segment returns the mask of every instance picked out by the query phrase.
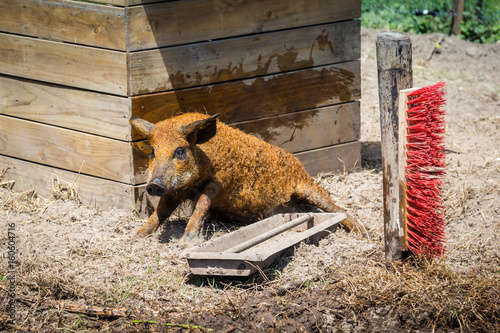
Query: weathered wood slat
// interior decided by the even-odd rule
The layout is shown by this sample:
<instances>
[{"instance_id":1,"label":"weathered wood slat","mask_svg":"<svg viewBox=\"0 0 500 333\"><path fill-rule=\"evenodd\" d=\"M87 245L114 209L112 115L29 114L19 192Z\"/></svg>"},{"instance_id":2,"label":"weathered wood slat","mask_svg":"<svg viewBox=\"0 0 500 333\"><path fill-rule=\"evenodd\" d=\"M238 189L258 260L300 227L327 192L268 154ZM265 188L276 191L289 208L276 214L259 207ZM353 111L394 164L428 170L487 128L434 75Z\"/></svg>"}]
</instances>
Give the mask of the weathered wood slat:
<instances>
[{"instance_id":1,"label":"weathered wood slat","mask_svg":"<svg viewBox=\"0 0 500 333\"><path fill-rule=\"evenodd\" d=\"M242 35L273 31L359 18L361 14L361 0L338 0L334 1L326 0L257 0L251 1L199 0L166 2L157 4L127 8L130 26L129 32L129 44L130 50L135 50L183 44Z\"/></svg>"},{"instance_id":2,"label":"weathered wood slat","mask_svg":"<svg viewBox=\"0 0 500 333\"><path fill-rule=\"evenodd\" d=\"M129 143L47 125L5 116L0 116L0 151L5 155L35 162L85 174L122 182L130 184L136 184L144 182L146 177L145 173L147 165L145 156L139 153L139 142L131 145Z\"/></svg>"},{"instance_id":3,"label":"weathered wood slat","mask_svg":"<svg viewBox=\"0 0 500 333\"><path fill-rule=\"evenodd\" d=\"M201 275L236 276L248 276L259 269L263 269L270 264L285 250L307 239L312 242L316 242L330 234L335 230L340 222L347 217L344 213L337 214L333 213L318 213L311 214L313 220L291 229L261 242L262 236L285 227L290 223L293 223L292 219L300 219L310 214L278 214L203 243L198 246L183 251L179 256L183 259L187 259L192 273ZM250 242L255 244L243 252L235 253L230 253L232 246L238 247L242 244L250 244Z\"/></svg>"},{"instance_id":4,"label":"weathered wood slat","mask_svg":"<svg viewBox=\"0 0 500 333\"><path fill-rule=\"evenodd\" d=\"M43 165L14 158L8 156L0 155L0 170L8 169L5 175L5 179L15 181L14 186L14 190L23 191L35 188L40 195L45 196L50 195L54 184L59 181L65 184L75 184L77 192L84 205L93 206L103 209L117 208L120 209L137 209L143 216L147 215L147 209L151 204L150 199L145 193L145 185L130 185L105 179L95 177L50 166ZM333 147L329 149L329 153L336 154L340 150ZM309 167L308 171L314 175L314 169Z\"/></svg>"},{"instance_id":5,"label":"weathered wood slat","mask_svg":"<svg viewBox=\"0 0 500 333\"><path fill-rule=\"evenodd\" d=\"M34 188L40 196L48 196L52 194L53 186L59 182L62 186L73 185L82 203L87 206L96 207L103 209L109 209L113 208L124 209L131 211L137 209L143 216L147 215L149 199L145 193L145 185L134 186L104 179L81 174L49 166L42 165L6 156L0 155L0 170L8 169L4 176L6 180L14 180L14 190L19 191L26 191Z\"/></svg>"},{"instance_id":6,"label":"weathered wood slat","mask_svg":"<svg viewBox=\"0 0 500 333\"><path fill-rule=\"evenodd\" d=\"M60 43L32 38L0 33L0 49L2 53L0 57L0 74L4 74L86 89L118 95L127 96L127 64L126 53L89 47Z\"/></svg>"},{"instance_id":7,"label":"weathered wood slat","mask_svg":"<svg viewBox=\"0 0 500 333\"><path fill-rule=\"evenodd\" d=\"M184 112L196 110L210 114L221 113L221 119L226 123L232 123L302 110L306 110L337 103L353 101L361 97L360 80L360 61L354 61L338 64L244 80L155 94L132 97L132 112L134 116L139 116L154 122L168 118L179 112ZM134 139L141 139L139 135L135 132Z\"/></svg>"},{"instance_id":8,"label":"weathered wood slat","mask_svg":"<svg viewBox=\"0 0 500 333\"><path fill-rule=\"evenodd\" d=\"M0 10L0 31L31 36L47 38L53 40L61 41L119 50L126 50L126 40L125 9L111 6L105 6L84 2L65 0L7 0L2 2L2 10Z\"/></svg>"},{"instance_id":9,"label":"weathered wood slat","mask_svg":"<svg viewBox=\"0 0 500 333\"><path fill-rule=\"evenodd\" d=\"M269 143L280 147L290 152L299 152L314 148L323 147L358 140L359 136L360 123L359 102L353 102L344 104L332 106L311 110L292 113L234 124L233 126L240 129L246 133L251 134Z\"/></svg>"},{"instance_id":10,"label":"weathered wood slat","mask_svg":"<svg viewBox=\"0 0 500 333\"><path fill-rule=\"evenodd\" d=\"M9 77L0 76L0 107L0 113L12 116L85 132L125 141L131 141L131 130L128 120L131 114L131 99L104 94L95 93L66 87ZM230 119L235 119L240 122L236 127L252 133L275 145L281 145L291 151L300 151L308 148L298 146L319 147L357 139L356 134L359 130L359 103L347 104L330 108L297 113L253 121L245 121L245 116L255 105L248 105L249 109L240 109L232 108L233 100L220 95L221 103L228 103L219 107L228 110L223 118ZM270 84L270 89L262 89L260 100L272 99L275 92ZM158 99L154 94L141 97L149 105L147 99ZM165 110L166 114L159 117L166 117L172 114L171 110ZM327 131L332 135L327 136L315 134ZM282 98L276 98L276 102L284 102ZM188 112L191 107L187 106L182 109ZM229 92L234 83L228 83ZM321 130L315 128L321 125ZM213 103L212 99L206 102Z\"/></svg>"},{"instance_id":11,"label":"weathered wood slat","mask_svg":"<svg viewBox=\"0 0 500 333\"><path fill-rule=\"evenodd\" d=\"M5 155L31 161L85 174L109 179L131 184L139 184L146 181L147 156L141 152L141 146L145 142L129 143L64 129L5 116L0 116L0 151ZM341 163L336 156L350 156L354 148L344 149L352 143L334 146L340 150L338 154L330 157L326 151L333 147L330 147L299 153L297 155L305 165L313 171L317 173L316 167L322 170L341 169ZM343 160L347 168L352 167L358 156L353 160ZM312 163L308 166L310 159Z\"/></svg>"},{"instance_id":12,"label":"weathered wood slat","mask_svg":"<svg viewBox=\"0 0 500 333\"><path fill-rule=\"evenodd\" d=\"M90 133L125 141L131 141L131 130L128 120L131 114L130 99L115 96L84 91L76 89L9 77L0 76L0 107L0 114L4 114L66 128ZM315 147L355 140L354 133L359 130L359 116L356 115L358 103L342 105L341 110L336 111L339 107L333 107L325 111L317 110L261 120L254 122L243 121L235 126L245 131L254 133L265 140L277 145L284 143L284 148L293 151L304 150L301 148L293 147L301 142L314 142L323 137L326 143L310 144ZM244 120L246 109L232 109L232 99L221 99L228 104L220 107L228 110L225 118L229 119ZM329 137L313 135L323 131L317 131L313 125L304 127L298 122L311 116L311 121L305 121L304 124L318 124L333 134ZM260 99L272 99L275 92L273 89L263 90ZM147 100L148 98L157 99L155 95L148 95L141 98ZM167 117L172 112L167 112L163 117ZM288 142L293 133L294 139ZM229 90L233 83L228 83ZM272 95L266 98L266 93ZM315 133L308 133L311 129ZM182 110L188 110L189 106Z\"/></svg>"},{"instance_id":13,"label":"weathered wood slat","mask_svg":"<svg viewBox=\"0 0 500 333\"><path fill-rule=\"evenodd\" d=\"M7 32L111 49L134 51L204 41L248 34L274 31L356 18L360 16L360 1L295 0L292 4L287 0L247 1L233 2L200 0L194 1L168 1L156 3L162 0L111 0L93 3L69 0L6 0L0 14L0 31ZM114 7L137 5L144 4L127 8ZM100 4L110 4L115 6L104 5Z\"/></svg>"},{"instance_id":14,"label":"weathered wood slat","mask_svg":"<svg viewBox=\"0 0 500 333\"><path fill-rule=\"evenodd\" d=\"M172 1L174 0L87 0L87 2L92 2L100 4L104 4L122 7L125 7L139 5L154 3ZM75 1L79 1L81 0L77 0Z\"/></svg>"},{"instance_id":15,"label":"weathered wood slat","mask_svg":"<svg viewBox=\"0 0 500 333\"><path fill-rule=\"evenodd\" d=\"M310 174L314 176L322 172L339 171L344 169L349 170L360 164L361 158L361 144L358 142L352 142L308 151L295 154Z\"/></svg>"},{"instance_id":16,"label":"weathered wood slat","mask_svg":"<svg viewBox=\"0 0 500 333\"><path fill-rule=\"evenodd\" d=\"M3 114L85 132L126 141L131 141L131 129L128 121L131 115L130 99L106 94L90 92L72 88L16 78L0 76L0 114Z\"/></svg>"},{"instance_id":17,"label":"weathered wood slat","mask_svg":"<svg viewBox=\"0 0 500 333\"><path fill-rule=\"evenodd\" d=\"M309 221L313 219L313 214L306 214L289 222L272 229L246 241L243 241L239 244L233 247L227 249L222 253L240 253L250 248L284 232L292 228Z\"/></svg>"},{"instance_id":18,"label":"weathered wood slat","mask_svg":"<svg viewBox=\"0 0 500 333\"><path fill-rule=\"evenodd\" d=\"M319 53L325 54L317 60L296 58L298 51L304 51L307 57L312 56L311 49L316 47L317 34L312 40L302 40L298 47L291 45L290 49L284 48L277 52L272 39L263 42L264 50L260 50L266 55L269 66L262 67L262 54L250 54L245 63L249 69L232 64L243 50L236 47L241 41L235 41L237 45L227 42L221 50L226 49L227 54L218 54L210 68L209 61L193 61L197 56L186 57L186 52L190 54L189 46L176 48L171 55L173 62L179 62L174 66L169 68L168 60L163 58L160 50L138 52L130 55L131 72L127 75L127 62L125 53L35 39L5 34L0 34L0 48L5 50L4 57L0 58L0 73L34 79L54 83L127 96L127 76L130 76L130 94L134 95L224 81L307 67L354 58L359 49L359 40L347 41L347 45L342 43L334 46L343 49L347 48L348 56L327 47L319 47ZM221 46L222 41L204 44L199 55L205 59L212 46ZM321 29L319 38L329 31ZM277 66L271 66L275 57L277 62ZM311 33L310 27L303 31ZM183 64L184 58L191 58Z\"/></svg>"},{"instance_id":19,"label":"weathered wood slat","mask_svg":"<svg viewBox=\"0 0 500 333\"><path fill-rule=\"evenodd\" d=\"M376 44L376 51L377 61L381 132L381 147L383 178L384 235L385 239L385 252L387 261L402 260L405 256L406 245L405 243L403 222L400 218L400 202L403 194L400 190L399 177L399 155L398 148L399 138L398 129L399 121L398 117L399 97L399 91L413 87L412 48L411 38L407 35L399 32L381 32L377 35Z\"/></svg>"},{"instance_id":20,"label":"weathered wood slat","mask_svg":"<svg viewBox=\"0 0 500 333\"><path fill-rule=\"evenodd\" d=\"M344 22L277 32L245 37L137 52L130 54L131 95L137 95L210 84L227 81L248 78L354 60L360 58L360 26L359 21Z\"/></svg>"}]
</instances>

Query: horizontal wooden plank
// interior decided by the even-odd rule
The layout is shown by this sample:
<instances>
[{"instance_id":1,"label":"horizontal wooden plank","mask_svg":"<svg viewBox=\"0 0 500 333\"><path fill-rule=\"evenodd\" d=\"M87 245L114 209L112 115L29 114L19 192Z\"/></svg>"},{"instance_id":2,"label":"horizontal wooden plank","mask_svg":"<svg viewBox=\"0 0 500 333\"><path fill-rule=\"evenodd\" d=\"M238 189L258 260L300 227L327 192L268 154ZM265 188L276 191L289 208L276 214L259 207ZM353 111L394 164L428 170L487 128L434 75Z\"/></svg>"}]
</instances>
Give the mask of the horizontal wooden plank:
<instances>
[{"instance_id":1,"label":"horizontal wooden plank","mask_svg":"<svg viewBox=\"0 0 500 333\"><path fill-rule=\"evenodd\" d=\"M321 173L340 171L345 169L348 170L360 165L361 159L361 146L360 142L352 142L303 152L295 154L311 175L314 176Z\"/></svg>"},{"instance_id":2,"label":"horizontal wooden plank","mask_svg":"<svg viewBox=\"0 0 500 333\"><path fill-rule=\"evenodd\" d=\"M14 180L14 190L23 191L34 189L42 196L50 196L54 185L59 183L64 186L71 184L75 189L83 205L95 207L105 210L114 208L139 211L144 218L151 212L151 208L156 206L154 201L145 192L145 185L130 185L105 179L90 176L54 167L22 160L0 154L0 171L8 169L4 176L4 180ZM347 169L353 167L359 158L357 154L359 143L354 142L298 154L297 156L313 176L319 173L343 170L344 163ZM338 156L342 157L343 163L339 161Z\"/></svg>"},{"instance_id":3,"label":"horizontal wooden plank","mask_svg":"<svg viewBox=\"0 0 500 333\"><path fill-rule=\"evenodd\" d=\"M145 171L147 157L140 153L139 143L132 144L121 141L33 122L6 116L0 116L0 151L4 155L31 161L85 174L104 178L130 184L137 184L145 182L146 176Z\"/></svg>"},{"instance_id":4,"label":"horizontal wooden plank","mask_svg":"<svg viewBox=\"0 0 500 333\"><path fill-rule=\"evenodd\" d=\"M0 48L2 52L0 59L0 74L4 74L86 89L118 95L127 96L127 64L126 53L122 52L81 46L7 34L0 33Z\"/></svg>"},{"instance_id":5,"label":"horizontal wooden plank","mask_svg":"<svg viewBox=\"0 0 500 333\"><path fill-rule=\"evenodd\" d=\"M242 35L273 31L359 18L361 14L361 0L296 0L292 1L284 0L227 1L223 0L183 0L128 8L129 25L129 46L131 50L135 50L183 44Z\"/></svg>"},{"instance_id":6,"label":"horizontal wooden plank","mask_svg":"<svg viewBox=\"0 0 500 333\"><path fill-rule=\"evenodd\" d=\"M132 211L137 210L143 217L147 216L151 209L151 205L148 197L145 193L145 185L134 186L108 180L85 175L49 166L42 165L6 156L0 155L0 171L7 169L3 180L14 181L14 185L13 189L17 191L24 191L35 189L38 194L45 197L52 195L54 186L59 184L65 188L69 185L75 189L82 203L87 206L99 208L105 210L114 208Z\"/></svg>"},{"instance_id":7,"label":"horizontal wooden plank","mask_svg":"<svg viewBox=\"0 0 500 333\"><path fill-rule=\"evenodd\" d=\"M361 147L358 141L360 136L360 124L359 101L349 103L271 117L230 125L272 144L279 146L288 151L294 153L305 166L308 171L314 175L323 172L337 171L352 167L361 160ZM137 163L136 169L147 169L146 160ZM139 150L134 156L140 156Z\"/></svg>"},{"instance_id":8,"label":"horizontal wooden plank","mask_svg":"<svg viewBox=\"0 0 500 333\"><path fill-rule=\"evenodd\" d=\"M100 4L104 4L123 7L146 4L162 2L171 1L173 0L76 0L74 1L79 1L92 2Z\"/></svg>"},{"instance_id":9,"label":"horizontal wooden plank","mask_svg":"<svg viewBox=\"0 0 500 333\"><path fill-rule=\"evenodd\" d=\"M45 38L52 40L61 41L119 50L126 50L126 38L125 9L123 8L69 0L10 0L4 1L0 13L0 31Z\"/></svg>"},{"instance_id":10,"label":"horizontal wooden plank","mask_svg":"<svg viewBox=\"0 0 500 333\"><path fill-rule=\"evenodd\" d=\"M233 123L275 115L316 108L329 105L357 100L361 97L360 76L360 61L353 61L346 63L290 72L286 73L201 87L135 97L132 98L132 112L134 116L139 116L154 122L168 118L179 112L199 111L211 114L221 113L220 119L227 123ZM134 132L133 136L134 140L142 138Z\"/></svg>"},{"instance_id":11,"label":"horizontal wooden plank","mask_svg":"<svg viewBox=\"0 0 500 333\"><path fill-rule=\"evenodd\" d=\"M142 151L141 147L145 142L128 143L64 129L5 116L0 116L0 149L3 155L30 161L87 175L100 177L130 184L140 184L145 182L147 178L147 157ZM337 169L340 162L335 158L330 158L325 152L330 148L324 148L296 154L304 164L311 164L307 167L316 172L314 168L318 168L322 170ZM334 156L340 156L347 167L354 163L358 158L360 148L353 154L351 145L340 144L343 148Z\"/></svg>"},{"instance_id":12,"label":"horizontal wooden plank","mask_svg":"<svg viewBox=\"0 0 500 333\"><path fill-rule=\"evenodd\" d=\"M280 147L290 152L297 152L358 140L360 135L360 122L359 101L349 103L287 114L255 120L238 123L233 126L247 133L255 136L269 143Z\"/></svg>"},{"instance_id":13,"label":"horizontal wooden plank","mask_svg":"<svg viewBox=\"0 0 500 333\"><path fill-rule=\"evenodd\" d=\"M91 92L67 87L0 75L0 114L3 114L25 119L90 133L125 141L131 141L131 129L128 121L131 115L130 99L123 97Z\"/></svg>"},{"instance_id":14,"label":"horizontal wooden plank","mask_svg":"<svg viewBox=\"0 0 500 333\"><path fill-rule=\"evenodd\" d=\"M235 2L200 0L168 1L156 0L107 0L91 2L87 1L59 0L10 0L5 2L0 13L0 31L111 49L134 51L183 44L286 29L352 19L360 17L360 1L297 0L292 3L286 0L246 1Z\"/></svg>"},{"instance_id":15,"label":"horizontal wooden plank","mask_svg":"<svg viewBox=\"0 0 500 333\"><path fill-rule=\"evenodd\" d=\"M248 78L354 60L360 58L360 21L348 21L344 22L296 29L245 37L166 48L131 53L129 61L131 73L131 95L137 95L197 86L233 80Z\"/></svg>"}]
</instances>

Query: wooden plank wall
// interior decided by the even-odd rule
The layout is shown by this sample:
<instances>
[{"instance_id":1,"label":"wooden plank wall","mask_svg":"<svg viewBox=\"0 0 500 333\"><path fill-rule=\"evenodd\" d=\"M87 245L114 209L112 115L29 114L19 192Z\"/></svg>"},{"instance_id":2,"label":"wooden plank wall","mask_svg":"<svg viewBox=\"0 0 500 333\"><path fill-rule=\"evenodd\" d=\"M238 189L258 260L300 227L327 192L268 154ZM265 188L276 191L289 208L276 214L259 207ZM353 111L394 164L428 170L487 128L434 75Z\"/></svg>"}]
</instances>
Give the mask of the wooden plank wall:
<instances>
[{"instance_id":1,"label":"wooden plank wall","mask_svg":"<svg viewBox=\"0 0 500 333\"><path fill-rule=\"evenodd\" d=\"M70 179L76 175L86 200L92 199L104 208L118 205L130 209L130 201L141 202L137 206L144 207L143 185L146 180L146 157L141 148L145 140L127 124L131 116L137 115L152 121L159 121L178 113L197 110L211 114L220 113L224 122L295 153L312 174L355 165L359 157L359 145L360 53L360 23L354 19L360 17L360 1L298 0L213 1L205 0L99 0L94 3L70 0L7 0L0 13L0 167L10 165L9 174L21 176L21 170L30 170L25 176L37 174L32 185L45 188L52 180L47 175L54 171ZM126 200L108 200L94 192L101 182L112 196L124 193Z\"/></svg>"},{"instance_id":2,"label":"wooden plank wall","mask_svg":"<svg viewBox=\"0 0 500 333\"><path fill-rule=\"evenodd\" d=\"M132 210L136 210L143 213L147 213L150 209L150 200L145 193L145 185L141 185L135 186L82 174L80 174L51 166L39 164L6 156L0 156L0 170L7 170L4 176L5 180L13 181L14 189L18 191L27 191L34 188L40 196L48 197L52 194L53 188L59 184L63 187L74 186L82 204L103 209L118 208Z\"/></svg>"},{"instance_id":3,"label":"wooden plank wall","mask_svg":"<svg viewBox=\"0 0 500 333\"><path fill-rule=\"evenodd\" d=\"M324 26L264 34L258 38L252 36L129 53L44 40L36 38L0 33L0 49L4 50L0 63L0 73L9 75L122 96L133 96L192 87L273 74L358 59L360 54L359 41L359 21L349 21ZM276 40L290 41L277 46Z\"/></svg>"},{"instance_id":4,"label":"wooden plank wall","mask_svg":"<svg viewBox=\"0 0 500 333\"><path fill-rule=\"evenodd\" d=\"M105 0L94 3L69 0L5 0L0 13L1 31L53 40L123 51L135 51L247 35L348 20L360 17L360 1L338 0L334 1L326 0L271 0L236 1L212 0L188 0L176 1L154 0ZM109 4L117 7L100 5Z\"/></svg>"}]
</instances>

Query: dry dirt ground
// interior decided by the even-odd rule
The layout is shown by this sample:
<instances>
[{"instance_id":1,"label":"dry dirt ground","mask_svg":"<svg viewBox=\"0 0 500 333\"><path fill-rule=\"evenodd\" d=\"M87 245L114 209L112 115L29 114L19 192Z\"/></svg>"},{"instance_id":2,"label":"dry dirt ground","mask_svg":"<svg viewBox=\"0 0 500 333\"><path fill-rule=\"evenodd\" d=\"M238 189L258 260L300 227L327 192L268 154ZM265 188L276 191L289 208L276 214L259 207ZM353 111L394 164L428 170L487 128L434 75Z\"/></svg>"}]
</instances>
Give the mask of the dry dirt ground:
<instances>
[{"instance_id":1,"label":"dry dirt ground","mask_svg":"<svg viewBox=\"0 0 500 333\"><path fill-rule=\"evenodd\" d=\"M363 158L356 167L347 166L344 173L318 176L318 181L329 190L338 203L371 229L371 239L365 239L339 230L317 244L302 244L289 252L262 272L245 279L209 278L190 275L186 261L178 259L182 246L169 238L184 226L181 218L148 238L136 239L131 236L143 223L134 213L122 210L100 211L63 198L41 198L32 192L12 193L4 186L0 188L1 261L0 266L0 330L42 331L79 331L140 332L144 331L293 332L498 332L500 328L500 148L500 85L500 45L478 45L442 35L413 36L415 87L446 80L447 100L447 176L443 190L446 207L447 233L447 254L440 262L412 261L392 264L384 261L379 114L375 49L376 31L362 29L362 124ZM12 276L7 254L8 228L13 222L15 226L16 258L18 264L15 268L15 302L8 294ZM227 230L222 224L207 223L206 232L219 234ZM9 307L13 304L16 316L14 322L9 321ZM113 313L103 311L114 307Z\"/></svg>"}]
</instances>

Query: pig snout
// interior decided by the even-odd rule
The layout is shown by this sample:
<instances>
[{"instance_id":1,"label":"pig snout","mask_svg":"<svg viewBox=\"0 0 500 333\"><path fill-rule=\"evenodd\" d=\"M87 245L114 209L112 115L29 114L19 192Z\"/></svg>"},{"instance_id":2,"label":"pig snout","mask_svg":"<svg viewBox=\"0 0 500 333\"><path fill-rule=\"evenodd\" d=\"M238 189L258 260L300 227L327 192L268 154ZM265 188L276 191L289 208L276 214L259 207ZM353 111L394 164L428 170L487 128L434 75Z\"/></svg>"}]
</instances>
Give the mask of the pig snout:
<instances>
[{"instance_id":1,"label":"pig snout","mask_svg":"<svg viewBox=\"0 0 500 333\"><path fill-rule=\"evenodd\" d=\"M153 178L146 187L146 189L149 195L156 196L161 196L166 193L167 190L165 186L162 181L158 178Z\"/></svg>"}]
</instances>

